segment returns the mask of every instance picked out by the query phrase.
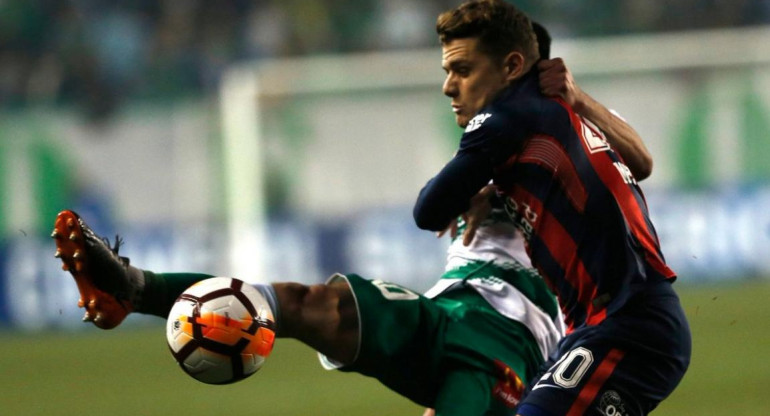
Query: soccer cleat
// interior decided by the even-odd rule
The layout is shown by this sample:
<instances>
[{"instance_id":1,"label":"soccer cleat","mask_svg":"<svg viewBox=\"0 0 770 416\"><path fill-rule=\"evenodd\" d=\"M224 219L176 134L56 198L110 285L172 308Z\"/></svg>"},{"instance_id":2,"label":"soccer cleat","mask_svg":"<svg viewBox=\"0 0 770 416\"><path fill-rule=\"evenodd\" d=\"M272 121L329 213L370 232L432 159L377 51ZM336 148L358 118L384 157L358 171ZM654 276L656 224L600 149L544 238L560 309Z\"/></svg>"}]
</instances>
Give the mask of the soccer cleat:
<instances>
[{"instance_id":1,"label":"soccer cleat","mask_svg":"<svg viewBox=\"0 0 770 416\"><path fill-rule=\"evenodd\" d=\"M78 302L79 307L85 308L83 322L91 322L101 329L110 329L120 324L135 307L135 303L141 290L141 283L129 272L129 258L118 256L119 240L116 236L115 246L111 248L106 240L96 235L74 211L65 210L58 214L51 237L55 240L57 248L55 256L63 261L62 269L71 273L75 280L81 297Z\"/></svg>"}]
</instances>

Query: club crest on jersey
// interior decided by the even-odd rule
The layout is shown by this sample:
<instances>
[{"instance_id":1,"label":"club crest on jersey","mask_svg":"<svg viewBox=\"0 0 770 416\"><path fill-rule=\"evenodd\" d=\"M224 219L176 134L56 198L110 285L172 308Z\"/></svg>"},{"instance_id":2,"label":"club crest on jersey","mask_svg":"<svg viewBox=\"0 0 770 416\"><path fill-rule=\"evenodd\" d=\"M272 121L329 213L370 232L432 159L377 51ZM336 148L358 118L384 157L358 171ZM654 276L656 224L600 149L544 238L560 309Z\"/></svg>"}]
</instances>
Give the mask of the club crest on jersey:
<instances>
[{"instance_id":1,"label":"club crest on jersey","mask_svg":"<svg viewBox=\"0 0 770 416\"><path fill-rule=\"evenodd\" d=\"M468 133L476 130L491 116L490 112L477 115L469 121L468 125L466 126L465 133Z\"/></svg>"},{"instance_id":2,"label":"club crest on jersey","mask_svg":"<svg viewBox=\"0 0 770 416\"><path fill-rule=\"evenodd\" d=\"M624 403L621 397L616 391L608 390L602 396L599 402L599 407L598 409L601 414L605 416L623 416L628 415L624 406Z\"/></svg>"},{"instance_id":3,"label":"club crest on jersey","mask_svg":"<svg viewBox=\"0 0 770 416\"><path fill-rule=\"evenodd\" d=\"M610 147L603 132L594 124L589 120L581 116L583 138L588 148L591 153L601 152L610 150Z\"/></svg>"}]
</instances>

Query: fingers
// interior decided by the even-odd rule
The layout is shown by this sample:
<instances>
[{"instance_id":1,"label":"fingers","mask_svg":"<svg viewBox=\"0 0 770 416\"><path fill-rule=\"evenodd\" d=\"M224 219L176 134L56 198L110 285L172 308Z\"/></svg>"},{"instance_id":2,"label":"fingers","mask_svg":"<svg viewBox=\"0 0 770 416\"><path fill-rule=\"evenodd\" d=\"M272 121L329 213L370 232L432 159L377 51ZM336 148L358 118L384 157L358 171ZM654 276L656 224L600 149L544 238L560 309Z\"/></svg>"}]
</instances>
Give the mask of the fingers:
<instances>
[{"instance_id":1,"label":"fingers","mask_svg":"<svg viewBox=\"0 0 770 416\"><path fill-rule=\"evenodd\" d=\"M475 236L477 230L482 221L486 218L486 213L483 213L483 210L475 209L472 208L472 210L462 215L466 225L463 234L463 246L469 246L473 240Z\"/></svg>"},{"instance_id":2,"label":"fingers","mask_svg":"<svg viewBox=\"0 0 770 416\"><path fill-rule=\"evenodd\" d=\"M475 236L476 232L478 228L478 222L472 221L473 222L468 222L465 230L463 234L463 246L469 246L473 240Z\"/></svg>"},{"instance_id":3,"label":"fingers","mask_svg":"<svg viewBox=\"0 0 770 416\"><path fill-rule=\"evenodd\" d=\"M543 60L538 63L539 75L540 80L557 80L566 78L569 71L561 57L548 60Z\"/></svg>"},{"instance_id":4,"label":"fingers","mask_svg":"<svg viewBox=\"0 0 770 416\"><path fill-rule=\"evenodd\" d=\"M491 210L490 198L496 193L497 187L493 184L488 184L481 189L475 196L471 198L469 210L463 216L466 226L463 236L463 244L466 246L470 245L478 229L482 223L488 216Z\"/></svg>"},{"instance_id":5,"label":"fingers","mask_svg":"<svg viewBox=\"0 0 770 416\"><path fill-rule=\"evenodd\" d=\"M563 99L569 104L574 106L579 99L580 92L571 73L564 62L562 58L556 58L539 62L538 67L540 69L539 78L539 82L541 91L545 96L559 97Z\"/></svg>"},{"instance_id":6,"label":"fingers","mask_svg":"<svg viewBox=\"0 0 770 416\"><path fill-rule=\"evenodd\" d=\"M447 232L449 232L450 238L454 239L457 235L458 225L457 219L453 219L444 230L437 232L436 233L436 237L439 238L443 237Z\"/></svg>"},{"instance_id":7,"label":"fingers","mask_svg":"<svg viewBox=\"0 0 770 416\"><path fill-rule=\"evenodd\" d=\"M563 70L567 68L562 58L557 58L550 59L544 59L538 62L538 67L541 71L547 71L555 69Z\"/></svg>"},{"instance_id":8,"label":"fingers","mask_svg":"<svg viewBox=\"0 0 770 416\"><path fill-rule=\"evenodd\" d=\"M545 95L552 96L560 96L565 94L568 89L569 77L566 67L560 58L554 58L556 59L541 61L538 65L540 69L539 78L539 82L541 90Z\"/></svg>"}]
</instances>

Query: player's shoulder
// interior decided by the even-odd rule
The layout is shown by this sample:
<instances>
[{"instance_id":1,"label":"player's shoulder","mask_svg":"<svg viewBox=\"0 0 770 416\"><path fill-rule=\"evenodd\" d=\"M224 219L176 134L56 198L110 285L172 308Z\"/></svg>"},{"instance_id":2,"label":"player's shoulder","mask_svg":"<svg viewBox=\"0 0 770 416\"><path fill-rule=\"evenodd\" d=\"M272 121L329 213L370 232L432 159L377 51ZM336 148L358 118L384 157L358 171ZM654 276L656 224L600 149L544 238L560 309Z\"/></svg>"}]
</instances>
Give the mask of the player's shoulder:
<instances>
[{"instance_id":1,"label":"player's shoulder","mask_svg":"<svg viewBox=\"0 0 770 416\"><path fill-rule=\"evenodd\" d=\"M543 125L557 118L570 119L567 110L556 101L542 96L531 96L523 97L513 100L501 100L486 107L470 120L465 129L463 136L465 140L474 142L486 137L513 136L532 134L541 130Z\"/></svg>"},{"instance_id":2,"label":"player's shoulder","mask_svg":"<svg viewBox=\"0 0 770 416\"><path fill-rule=\"evenodd\" d=\"M490 146L495 146L499 138L510 136L510 132L516 132L515 124L511 123L511 119L507 113L493 106L488 106L473 117L466 126L460 142L460 151L482 148L487 148Z\"/></svg>"},{"instance_id":3,"label":"player's shoulder","mask_svg":"<svg viewBox=\"0 0 770 416\"><path fill-rule=\"evenodd\" d=\"M519 129L528 122L531 112L527 103L517 102L498 101L485 107L475 116L470 120L465 129L464 134L466 136L496 135L507 130L512 130Z\"/></svg>"},{"instance_id":4,"label":"player's shoulder","mask_svg":"<svg viewBox=\"0 0 770 416\"><path fill-rule=\"evenodd\" d=\"M527 120L533 123L553 122L554 119L564 118L569 119L569 112L567 108L559 99L538 95L534 96L529 96L510 104L506 109L509 118L517 120Z\"/></svg>"}]
</instances>

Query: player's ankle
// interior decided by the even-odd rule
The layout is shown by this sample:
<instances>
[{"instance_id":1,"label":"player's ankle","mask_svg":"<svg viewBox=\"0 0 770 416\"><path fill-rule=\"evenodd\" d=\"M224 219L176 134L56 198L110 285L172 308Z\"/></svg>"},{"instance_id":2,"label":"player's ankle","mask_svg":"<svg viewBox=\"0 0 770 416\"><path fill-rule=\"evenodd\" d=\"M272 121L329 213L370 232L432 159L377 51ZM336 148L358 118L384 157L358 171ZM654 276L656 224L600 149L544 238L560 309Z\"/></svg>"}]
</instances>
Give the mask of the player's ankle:
<instances>
[{"instance_id":1,"label":"player's ankle","mask_svg":"<svg viewBox=\"0 0 770 416\"><path fill-rule=\"evenodd\" d=\"M129 299L135 311L138 311L141 307L143 300L143 296L146 285L146 281L144 273L140 268L129 265L126 268L127 276L131 283L130 285L132 289L131 293L129 295Z\"/></svg>"},{"instance_id":2,"label":"player's ankle","mask_svg":"<svg viewBox=\"0 0 770 416\"><path fill-rule=\"evenodd\" d=\"M142 275L141 279L143 283L141 292L137 295L137 302L135 305L135 311L144 314L148 314L166 318L176 298L168 295L167 285L164 277L147 270L136 269Z\"/></svg>"}]
</instances>

